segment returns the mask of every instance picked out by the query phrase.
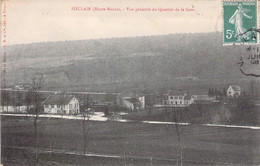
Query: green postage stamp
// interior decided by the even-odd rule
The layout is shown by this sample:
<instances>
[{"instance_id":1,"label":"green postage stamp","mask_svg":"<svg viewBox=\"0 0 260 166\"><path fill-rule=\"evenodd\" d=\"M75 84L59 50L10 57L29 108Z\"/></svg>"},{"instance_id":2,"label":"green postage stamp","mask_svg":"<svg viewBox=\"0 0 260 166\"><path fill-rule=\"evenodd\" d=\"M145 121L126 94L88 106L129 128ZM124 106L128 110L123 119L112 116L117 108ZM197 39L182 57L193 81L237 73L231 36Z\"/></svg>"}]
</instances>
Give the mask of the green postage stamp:
<instances>
[{"instance_id":1,"label":"green postage stamp","mask_svg":"<svg viewBox=\"0 0 260 166\"><path fill-rule=\"evenodd\" d=\"M223 43L224 45L245 44L255 44L259 43L259 33L260 33L258 25L259 20L258 19L258 4L257 0L247 0L227 1L223 0L222 2L223 8Z\"/></svg>"}]
</instances>

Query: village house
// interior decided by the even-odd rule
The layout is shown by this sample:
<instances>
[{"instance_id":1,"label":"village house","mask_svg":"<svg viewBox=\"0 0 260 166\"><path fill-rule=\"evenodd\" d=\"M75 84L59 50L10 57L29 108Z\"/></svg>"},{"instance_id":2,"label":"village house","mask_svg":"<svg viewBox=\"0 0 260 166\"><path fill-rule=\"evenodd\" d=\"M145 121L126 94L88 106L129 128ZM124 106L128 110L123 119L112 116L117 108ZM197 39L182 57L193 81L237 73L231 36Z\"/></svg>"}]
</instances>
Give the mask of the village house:
<instances>
[{"instance_id":1,"label":"village house","mask_svg":"<svg viewBox=\"0 0 260 166\"><path fill-rule=\"evenodd\" d=\"M127 108L131 110L138 110L138 105L140 104L138 100L135 98L124 98L122 101L122 106Z\"/></svg>"},{"instance_id":2,"label":"village house","mask_svg":"<svg viewBox=\"0 0 260 166\"><path fill-rule=\"evenodd\" d=\"M188 94L184 96L184 104L189 106L189 105L194 103L194 99L193 99L192 95Z\"/></svg>"},{"instance_id":3,"label":"village house","mask_svg":"<svg viewBox=\"0 0 260 166\"><path fill-rule=\"evenodd\" d=\"M163 101L163 105L169 106L182 107L186 107L193 103L194 102L192 96L183 91L173 91L175 92L171 92L167 94L167 99Z\"/></svg>"},{"instance_id":4,"label":"village house","mask_svg":"<svg viewBox=\"0 0 260 166\"><path fill-rule=\"evenodd\" d=\"M79 99L77 98L73 95L63 95L57 94L59 95L52 95L47 98L43 103L44 107L44 113L57 114L79 114L80 112Z\"/></svg>"},{"instance_id":5,"label":"village house","mask_svg":"<svg viewBox=\"0 0 260 166\"><path fill-rule=\"evenodd\" d=\"M227 97L231 97L232 98L241 96L242 89L237 85L230 85L228 89L227 90Z\"/></svg>"},{"instance_id":6,"label":"village house","mask_svg":"<svg viewBox=\"0 0 260 166\"><path fill-rule=\"evenodd\" d=\"M145 107L145 97L142 93L135 91L125 90L127 91L125 91L121 93L117 96L117 104L120 106L127 108L131 110L137 110L144 109Z\"/></svg>"}]
</instances>

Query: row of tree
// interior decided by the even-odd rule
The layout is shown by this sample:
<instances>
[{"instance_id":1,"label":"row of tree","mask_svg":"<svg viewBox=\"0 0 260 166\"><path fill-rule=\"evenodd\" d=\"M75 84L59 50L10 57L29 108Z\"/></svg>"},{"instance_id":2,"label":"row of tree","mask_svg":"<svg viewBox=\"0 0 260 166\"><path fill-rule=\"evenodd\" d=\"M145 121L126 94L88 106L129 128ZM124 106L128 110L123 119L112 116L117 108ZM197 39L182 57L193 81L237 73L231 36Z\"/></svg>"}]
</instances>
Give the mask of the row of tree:
<instances>
[{"instance_id":1,"label":"row of tree","mask_svg":"<svg viewBox=\"0 0 260 166\"><path fill-rule=\"evenodd\" d=\"M216 96L217 97L226 97L227 93L227 89L225 88L224 87L222 91L217 89L218 88L209 88L208 93L209 96L212 97Z\"/></svg>"},{"instance_id":2,"label":"row of tree","mask_svg":"<svg viewBox=\"0 0 260 166\"><path fill-rule=\"evenodd\" d=\"M34 104L33 103L33 98L31 94L31 91L26 92L26 94L24 94L19 91L15 92L16 93L11 93L7 91L3 90L1 92L1 102L2 110L5 112L24 112L33 113L34 109L32 109ZM43 101L43 99L41 96L40 101ZM40 112L42 110L41 108ZM26 107L23 107L24 106Z\"/></svg>"}]
</instances>

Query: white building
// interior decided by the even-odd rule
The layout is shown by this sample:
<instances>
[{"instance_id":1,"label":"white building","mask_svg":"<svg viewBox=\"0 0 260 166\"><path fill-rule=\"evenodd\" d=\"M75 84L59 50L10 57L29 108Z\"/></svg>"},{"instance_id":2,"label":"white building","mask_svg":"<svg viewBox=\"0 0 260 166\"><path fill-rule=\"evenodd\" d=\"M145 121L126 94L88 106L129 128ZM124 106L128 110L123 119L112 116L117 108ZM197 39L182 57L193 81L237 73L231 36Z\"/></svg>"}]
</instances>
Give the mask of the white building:
<instances>
[{"instance_id":1,"label":"white building","mask_svg":"<svg viewBox=\"0 0 260 166\"><path fill-rule=\"evenodd\" d=\"M57 114L79 114L80 112L79 101L75 96L71 95L51 95L43 102L44 108L44 113Z\"/></svg>"},{"instance_id":2,"label":"white building","mask_svg":"<svg viewBox=\"0 0 260 166\"><path fill-rule=\"evenodd\" d=\"M124 98L122 101L122 106L131 110L138 110L139 109L138 105L139 107L139 101L135 98Z\"/></svg>"},{"instance_id":3,"label":"white building","mask_svg":"<svg viewBox=\"0 0 260 166\"><path fill-rule=\"evenodd\" d=\"M241 95L242 89L237 85L230 85L228 89L227 90L227 96L230 97L237 97Z\"/></svg>"},{"instance_id":4,"label":"white building","mask_svg":"<svg viewBox=\"0 0 260 166\"><path fill-rule=\"evenodd\" d=\"M137 91L133 91L127 90L121 93L117 96L117 104L123 107L127 108L131 110L140 110L145 108L145 96L141 93Z\"/></svg>"},{"instance_id":5,"label":"white building","mask_svg":"<svg viewBox=\"0 0 260 166\"><path fill-rule=\"evenodd\" d=\"M166 98L168 99L163 101L164 105L169 106L182 107L186 107L193 103L194 102L192 97L190 96L192 95L190 95L185 92L181 91L177 91L175 92L171 92L167 95L168 97Z\"/></svg>"},{"instance_id":6,"label":"white building","mask_svg":"<svg viewBox=\"0 0 260 166\"><path fill-rule=\"evenodd\" d=\"M139 96L139 105L140 109L144 109L145 107L145 96L141 96L140 98Z\"/></svg>"}]
</instances>

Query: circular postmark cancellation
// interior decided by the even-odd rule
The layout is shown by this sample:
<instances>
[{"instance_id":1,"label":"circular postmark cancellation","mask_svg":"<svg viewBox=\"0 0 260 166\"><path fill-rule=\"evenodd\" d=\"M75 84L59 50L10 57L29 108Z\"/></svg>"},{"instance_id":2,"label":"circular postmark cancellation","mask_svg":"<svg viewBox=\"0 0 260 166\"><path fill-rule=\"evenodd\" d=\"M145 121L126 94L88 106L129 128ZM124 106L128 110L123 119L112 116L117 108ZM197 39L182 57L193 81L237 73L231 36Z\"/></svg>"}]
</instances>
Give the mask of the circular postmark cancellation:
<instances>
[{"instance_id":1,"label":"circular postmark cancellation","mask_svg":"<svg viewBox=\"0 0 260 166\"><path fill-rule=\"evenodd\" d=\"M223 9L222 13L223 15L223 45L243 45L247 44L247 45L260 43L259 42L259 35L260 33L258 15L259 13L258 4L257 0L246 0L228 1L224 1L226 0L222 1Z\"/></svg>"},{"instance_id":2,"label":"circular postmark cancellation","mask_svg":"<svg viewBox=\"0 0 260 166\"><path fill-rule=\"evenodd\" d=\"M260 77L260 45L253 45L251 46L247 46L242 48L243 50L241 53L241 57L240 55L239 60L237 63L242 74L246 75L247 76Z\"/></svg>"}]
</instances>

